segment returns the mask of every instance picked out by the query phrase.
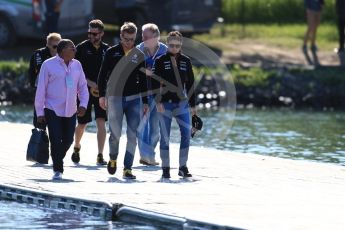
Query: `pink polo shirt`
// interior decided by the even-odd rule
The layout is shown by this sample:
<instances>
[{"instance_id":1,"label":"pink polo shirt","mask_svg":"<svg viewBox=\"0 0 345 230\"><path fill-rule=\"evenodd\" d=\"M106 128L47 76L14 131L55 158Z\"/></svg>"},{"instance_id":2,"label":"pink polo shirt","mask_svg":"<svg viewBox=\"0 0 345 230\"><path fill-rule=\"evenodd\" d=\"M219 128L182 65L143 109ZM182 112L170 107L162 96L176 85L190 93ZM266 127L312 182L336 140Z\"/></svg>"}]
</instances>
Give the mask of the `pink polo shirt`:
<instances>
[{"instance_id":1,"label":"pink polo shirt","mask_svg":"<svg viewBox=\"0 0 345 230\"><path fill-rule=\"evenodd\" d=\"M89 96L86 79L81 65L78 60L72 59L67 67L63 59L57 55L54 57L50 58L43 62L38 78L38 82L35 99L35 107L37 116L44 116L44 108L47 108L55 112L57 116L64 117L71 117L77 112L77 95L80 101L80 106L87 107Z\"/></svg>"}]
</instances>

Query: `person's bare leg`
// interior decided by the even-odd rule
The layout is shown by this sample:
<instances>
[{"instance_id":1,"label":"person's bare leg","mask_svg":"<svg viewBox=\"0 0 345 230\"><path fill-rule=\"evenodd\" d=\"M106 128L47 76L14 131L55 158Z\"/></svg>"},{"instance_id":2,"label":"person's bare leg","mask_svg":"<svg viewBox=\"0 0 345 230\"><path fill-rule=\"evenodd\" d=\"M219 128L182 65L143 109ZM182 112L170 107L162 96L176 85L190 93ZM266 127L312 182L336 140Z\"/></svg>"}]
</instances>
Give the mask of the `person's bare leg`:
<instances>
[{"instance_id":1,"label":"person's bare leg","mask_svg":"<svg viewBox=\"0 0 345 230\"><path fill-rule=\"evenodd\" d=\"M314 12L313 19L313 23L311 40L311 44L312 46L316 46L316 39L317 29L320 23L321 19L321 11L319 12Z\"/></svg>"},{"instance_id":2,"label":"person's bare leg","mask_svg":"<svg viewBox=\"0 0 345 230\"><path fill-rule=\"evenodd\" d=\"M105 118L98 118L96 119L97 131L97 136L98 150L97 161L97 165L105 165L108 163L104 160L103 156L103 153L106 136Z\"/></svg>"},{"instance_id":3,"label":"person's bare leg","mask_svg":"<svg viewBox=\"0 0 345 230\"><path fill-rule=\"evenodd\" d=\"M81 147L81 144L80 143L83 135L86 128L87 124L78 124L75 130L75 140L74 147L79 148Z\"/></svg>"},{"instance_id":4,"label":"person's bare leg","mask_svg":"<svg viewBox=\"0 0 345 230\"><path fill-rule=\"evenodd\" d=\"M97 131L97 135L98 149L98 153L103 153L106 138L106 134L105 119L103 118L98 118L96 119Z\"/></svg>"},{"instance_id":5,"label":"person's bare leg","mask_svg":"<svg viewBox=\"0 0 345 230\"><path fill-rule=\"evenodd\" d=\"M307 9L306 12L307 24L307 28L304 38L303 42L303 46L307 46L307 44L310 39L312 31L313 23L312 11L311 11Z\"/></svg>"}]
</instances>

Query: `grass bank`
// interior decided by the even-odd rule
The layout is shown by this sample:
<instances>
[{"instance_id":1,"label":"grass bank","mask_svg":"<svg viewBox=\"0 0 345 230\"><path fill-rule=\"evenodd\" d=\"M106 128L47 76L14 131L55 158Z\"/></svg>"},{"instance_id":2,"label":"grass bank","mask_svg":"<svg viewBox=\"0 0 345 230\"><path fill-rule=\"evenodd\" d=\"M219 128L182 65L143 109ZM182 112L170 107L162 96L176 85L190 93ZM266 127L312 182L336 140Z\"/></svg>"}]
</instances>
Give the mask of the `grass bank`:
<instances>
[{"instance_id":1,"label":"grass bank","mask_svg":"<svg viewBox=\"0 0 345 230\"><path fill-rule=\"evenodd\" d=\"M300 47L306 30L306 26L304 23L294 24L287 24L281 25L274 23L276 24L249 24L244 26L240 24L232 24L218 25L214 26L209 34L195 35L193 38L202 42L209 46L225 51L228 49L228 44L232 42L241 41L248 41L252 43L257 43L266 44L270 46L278 46L285 49ZM336 25L331 23L323 23L318 27L317 38L317 43L320 49L330 50L337 46L338 35Z\"/></svg>"},{"instance_id":2,"label":"grass bank","mask_svg":"<svg viewBox=\"0 0 345 230\"><path fill-rule=\"evenodd\" d=\"M17 61L19 62L11 61L0 61L0 70L1 76L5 73L7 73L7 75L15 76L19 76L27 73L29 67L29 63L22 60Z\"/></svg>"},{"instance_id":3,"label":"grass bank","mask_svg":"<svg viewBox=\"0 0 345 230\"><path fill-rule=\"evenodd\" d=\"M226 23L241 23L245 24L252 23L277 23L281 24L292 23L300 23L305 21L305 17L304 2L303 0L222 0L222 15ZM328 22L335 22L335 0L325 0L325 4L323 10L322 16L322 20Z\"/></svg>"}]
</instances>

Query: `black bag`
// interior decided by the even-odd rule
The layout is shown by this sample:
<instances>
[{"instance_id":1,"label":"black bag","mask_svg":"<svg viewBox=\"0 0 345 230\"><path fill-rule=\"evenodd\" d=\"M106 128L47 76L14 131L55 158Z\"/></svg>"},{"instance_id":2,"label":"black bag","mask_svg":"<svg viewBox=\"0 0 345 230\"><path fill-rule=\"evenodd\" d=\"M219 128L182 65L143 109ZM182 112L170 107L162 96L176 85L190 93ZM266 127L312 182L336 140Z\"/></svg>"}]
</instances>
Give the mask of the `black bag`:
<instances>
[{"instance_id":1,"label":"black bag","mask_svg":"<svg viewBox=\"0 0 345 230\"><path fill-rule=\"evenodd\" d=\"M32 134L28 145L26 157L26 160L31 161L37 162L43 164L48 164L49 154L49 141L48 136L45 130L34 128L36 129L32 129Z\"/></svg>"},{"instance_id":2,"label":"black bag","mask_svg":"<svg viewBox=\"0 0 345 230\"><path fill-rule=\"evenodd\" d=\"M196 133L196 132L201 130L203 126L203 122L200 117L196 116L198 115L193 115L192 118L192 126L191 137L193 138Z\"/></svg>"}]
</instances>

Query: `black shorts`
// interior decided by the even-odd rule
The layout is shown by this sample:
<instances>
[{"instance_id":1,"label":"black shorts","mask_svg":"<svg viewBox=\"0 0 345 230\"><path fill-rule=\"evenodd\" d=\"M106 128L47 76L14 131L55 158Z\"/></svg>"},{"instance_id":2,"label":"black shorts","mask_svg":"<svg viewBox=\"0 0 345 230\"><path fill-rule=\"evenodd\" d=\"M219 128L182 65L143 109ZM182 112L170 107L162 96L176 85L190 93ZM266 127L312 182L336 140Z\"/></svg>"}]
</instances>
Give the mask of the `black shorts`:
<instances>
[{"instance_id":1,"label":"black shorts","mask_svg":"<svg viewBox=\"0 0 345 230\"><path fill-rule=\"evenodd\" d=\"M103 110L99 105L99 98L97 97L95 97L90 94L87 109L85 115L82 117L77 117L79 125L80 124L86 124L92 121L92 107L94 107L95 119L100 118L104 118L107 122L107 117L106 110ZM78 100L78 104L79 106L79 102Z\"/></svg>"}]
</instances>

